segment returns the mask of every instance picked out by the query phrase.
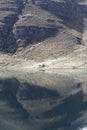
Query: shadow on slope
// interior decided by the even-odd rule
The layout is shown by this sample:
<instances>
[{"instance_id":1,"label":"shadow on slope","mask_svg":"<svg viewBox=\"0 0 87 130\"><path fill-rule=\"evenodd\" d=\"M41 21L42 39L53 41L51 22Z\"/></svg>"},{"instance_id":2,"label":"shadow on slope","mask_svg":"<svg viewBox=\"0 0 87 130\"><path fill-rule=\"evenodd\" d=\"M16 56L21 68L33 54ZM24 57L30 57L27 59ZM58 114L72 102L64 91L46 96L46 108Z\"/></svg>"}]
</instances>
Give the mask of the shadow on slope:
<instances>
[{"instance_id":1,"label":"shadow on slope","mask_svg":"<svg viewBox=\"0 0 87 130\"><path fill-rule=\"evenodd\" d=\"M19 46L25 47L29 45L29 44L33 44L34 42L34 44L45 40L46 39L50 37L52 37L56 36L56 35L58 32L58 28L56 27L50 27L52 26L48 27L42 27L34 26L30 26L24 27L26 26L20 26L22 27L17 27L16 31L15 29L14 31L16 39L18 39L17 42L18 46L21 47Z\"/></svg>"},{"instance_id":2,"label":"shadow on slope","mask_svg":"<svg viewBox=\"0 0 87 130\"><path fill-rule=\"evenodd\" d=\"M69 27L70 28L74 29L80 32L83 32L84 24L84 18L87 18L87 6L85 5L81 5L77 2L81 2L77 0L64 0L64 2L59 2L56 0L57 1L49 0L42 0L40 4L39 5L41 8L47 11L48 11L53 14L59 18L63 20L63 24ZM80 1L83 2L82 0Z\"/></svg>"},{"instance_id":3,"label":"shadow on slope","mask_svg":"<svg viewBox=\"0 0 87 130\"><path fill-rule=\"evenodd\" d=\"M20 0L16 0L12 1L13 0L7 1L3 0L3 2L0 2L0 21L2 25L1 27L0 25L0 51L2 51L6 53L15 53L17 49L17 46L16 41L12 33L13 27L16 22L18 19L18 15L22 13L22 9L24 8L23 4L23 0L19 1Z\"/></svg>"}]
</instances>

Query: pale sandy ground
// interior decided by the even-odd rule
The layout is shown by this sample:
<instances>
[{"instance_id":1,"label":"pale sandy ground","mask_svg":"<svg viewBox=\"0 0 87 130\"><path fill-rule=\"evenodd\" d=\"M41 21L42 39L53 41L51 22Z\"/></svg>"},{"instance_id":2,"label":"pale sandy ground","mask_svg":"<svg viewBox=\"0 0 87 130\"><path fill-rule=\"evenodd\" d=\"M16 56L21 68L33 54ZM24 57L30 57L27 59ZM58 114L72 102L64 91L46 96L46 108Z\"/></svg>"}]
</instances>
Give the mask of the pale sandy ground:
<instances>
[{"instance_id":1,"label":"pale sandy ground","mask_svg":"<svg viewBox=\"0 0 87 130\"><path fill-rule=\"evenodd\" d=\"M43 62L37 62L25 59L19 58L14 58L10 56L3 56L5 57L0 57L0 70L9 70L20 72L20 71L31 72L36 72L38 71L52 73L65 73L65 74L69 73L73 73L73 72L75 73L86 72L87 68L86 67L87 63L84 67L84 64L82 67L83 62L76 60L74 60L74 59L70 61L71 60L67 60L68 58L67 56L66 58L54 59L55 60L51 59L49 61L49 59ZM46 66L42 67L43 63Z\"/></svg>"},{"instance_id":2,"label":"pale sandy ground","mask_svg":"<svg viewBox=\"0 0 87 130\"><path fill-rule=\"evenodd\" d=\"M82 72L86 72L87 68L87 54L86 56L87 51L87 47L82 46L77 50L76 50L72 53L70 55L59 57L61 58L55 59L50 59L52 58L44 60L44 62L36 62L33 60L29 60L25 58L26 59L22 58L19 58L13 55L13 56L2 54L0 54L0 69L3 70L9 70L20 71L33 72L40 71L52 73L70 73L74 72L77 73Z\"/></svg>"}]
</instances>

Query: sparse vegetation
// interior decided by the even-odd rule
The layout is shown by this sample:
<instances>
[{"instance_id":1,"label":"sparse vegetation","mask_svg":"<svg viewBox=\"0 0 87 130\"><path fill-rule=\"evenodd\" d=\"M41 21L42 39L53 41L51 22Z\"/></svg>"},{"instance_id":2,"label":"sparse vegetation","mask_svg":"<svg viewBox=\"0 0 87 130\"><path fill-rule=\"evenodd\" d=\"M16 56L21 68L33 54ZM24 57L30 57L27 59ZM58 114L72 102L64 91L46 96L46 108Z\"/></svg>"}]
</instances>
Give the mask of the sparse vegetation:
<instances>
[{"instance_id":1,"label":"sparse vegetation","mask_svg":"<svg viewBox=\"0 0 87 130\"><path fill-rule=\"evenodd\" d=\"M7 0L7 3L5 0L1 0L3 1L0 1L0 37L0 50L5 52L6 53L10 53L8 52L14 53L17 58L26 58L31 60L40 61L56 59L57 60L61 58L61 60L64 60L65 66L69 63L71 67L72 62L77 62L78 64L87 60L86 51L87 53L87 41L86 34L87 20L86 16L87 12L87 0L83 1L73 0L61 0L63 1L58 0L52 1L54 0L25 0L25 2L16 0ZM12 31L13 33L14 34L10 35ZM72 69L73 67L75 65L72 65ZM66 60L63 59L65 58ZM68 63L66 62L69 61Z\"/></svg>"}]
</instances>

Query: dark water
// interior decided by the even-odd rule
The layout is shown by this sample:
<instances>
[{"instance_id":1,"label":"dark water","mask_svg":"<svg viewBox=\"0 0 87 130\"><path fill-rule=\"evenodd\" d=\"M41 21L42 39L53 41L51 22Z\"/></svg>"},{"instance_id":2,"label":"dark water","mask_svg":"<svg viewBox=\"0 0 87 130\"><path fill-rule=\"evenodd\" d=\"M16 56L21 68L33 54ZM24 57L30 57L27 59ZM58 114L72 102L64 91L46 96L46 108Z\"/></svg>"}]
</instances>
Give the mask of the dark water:
<instances>
[{"instance_id":1,"label":"dark water","mask_svg":"<svg viewBox=\"0 0 87 130\"><path fill-rule=\"evenodd\" d=\"M28 76L24 78L12 77L5 77L0 79L0 130L78 130L82 129L83 130L87 130L83 127L86 127L87 123L87 101L86 82L85 78L84 81L80 79L79 80L75 79L72 76L71 78L58 76L49 75L45 75L41 76L36 74L36 76L34 75L28 75Z\"/></svg>"}]
</instances>

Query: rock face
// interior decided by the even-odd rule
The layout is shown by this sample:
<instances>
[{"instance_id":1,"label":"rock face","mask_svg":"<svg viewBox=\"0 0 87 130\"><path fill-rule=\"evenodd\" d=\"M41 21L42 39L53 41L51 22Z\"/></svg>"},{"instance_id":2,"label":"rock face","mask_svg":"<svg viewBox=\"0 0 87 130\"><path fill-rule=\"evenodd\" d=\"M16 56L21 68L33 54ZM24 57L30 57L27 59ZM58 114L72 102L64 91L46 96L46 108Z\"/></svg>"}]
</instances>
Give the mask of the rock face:
<instances>
[{"instance_id":1,"label":"rock face","mask_svg":"<svg viewBox=\"0 0 87 130\"><path fill-rule=\"evenodd\" d=\"M15 39L14 41L14 36L11 35L13 35L12 33L12 29L14 24L17 20L18 19L18 15L21 13L23 6L23 0L13 0L15 1L10 0L4 1L6 0L1 0L0 3L0 50L6 51L4 50L10 51L10 49L13 49L13 52L15 48L13 48L17 45L14 45Z\"/></svg>"},{"instance_id":2,"label":"rock face","mask_svg":"<svg viewBox=\"0 0 87 130\"><path fill-rule=\"evenodd\" d=\"M10 0L4 1L6 0L1 0L0 3L0 50L6 52L13 53L17 56L25 57L29 59L39 60L40 61L42 60L51 58L52 59L57 59L63 57L69 56L71 55L71 59L74 60L76 55L77 55L77 52L81 52L81 53L80 62L82 58L86 60L87 59L85 54L87 47L86 43L87 43L86 37L87 29L87 0L61 0L63 1L57 0L37 0L33 1L29 0L13 0L15 1ZM73 56L74 58L74 59L72 59Z\"/></svg>"},{"instance_id":3,"label":"rock face","mask_svg":"<svg viewBox=\"0 0 87 130\"><path fill-rule=\"evenodd\" d=\"M24 46L29 43L29 45L32 41L37 42L42 41L49 37L54 36L55 36L60 28L64 28L64 26L74 29L79 32L82 32L83 26L83 14L86 13L87 8L83 6L82 6L76 1L72 1L68 0L60 2L58 0L54 1L48 0L50 1L36 1L36 4L34 5L33 6L29 0L28 0L25 5L25 7L22 14L19 18L19 19L15 25L15 26L13 30L14 34L19 46L23 46L23 42L24 44ZM80 39L79 43L76 44L80 44L81 40L81 38L77 38ZM63 20L60 23L59 19ZM81 24L81 26L78 25ZM80 12L80 16L79 14Z\"/></svg>"},{"instance_id":4,"label":"rock face","mask_svg":"<svg viewBox=\"0 0 87 130\"><path fill-rule=\"evenodd\" d=\"M27 45L37 43L42 41L46 38L51 37L51 36L56 34L57 30L57 28L48 28L42 27L32 26L28 27L22 26L23 27L18 27L14 28L13 32L18 45L18 47L26 47Z\"/></svg>"}]
</instances>

